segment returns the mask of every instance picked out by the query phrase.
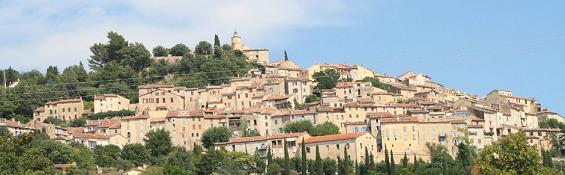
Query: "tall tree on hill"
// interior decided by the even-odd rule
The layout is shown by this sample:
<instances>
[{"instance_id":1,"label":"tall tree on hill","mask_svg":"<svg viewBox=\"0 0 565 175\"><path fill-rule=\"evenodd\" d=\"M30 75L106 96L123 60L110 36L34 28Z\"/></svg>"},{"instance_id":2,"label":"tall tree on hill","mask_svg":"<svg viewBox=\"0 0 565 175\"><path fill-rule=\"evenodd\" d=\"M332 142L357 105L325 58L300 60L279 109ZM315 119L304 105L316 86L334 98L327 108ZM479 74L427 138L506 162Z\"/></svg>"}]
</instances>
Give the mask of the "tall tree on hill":
<instances>
[{"instance_id":1,"label":"tall tree on hill","mask_svg":"<svg viewBox=\"0 0 565 175\"><path fill-rule=\"evenodd\" d=\"M336 70L334 69L326 69L326 70L318 72L316 72L312 75L314 80L318 83L318 84L316 88L320 90L323 89L331 89L335 88L340 77Z\"/></svg>"},{"instance_id":2,"label":"tall tree on hill","mask_svg":"<svg viewBox=\"0 0 565 175\"><path fill-rule=\"evenodd\" d=\"M220 40L217 34L215 34L214 39L214 46L222 47L221 46Z\"/></svg>"},{"instance_id":3,"label":"tall tree on hill","mask_svg":"<svg viewBox=\"0 0 565 175\"><path fill-rule=\"evenodd\" d=\"M113 31L107 33L108 42L104 44L102 43L97 43L90 47L92 54L88 60L91 68L95 70L99 68L103 67L107 64L112 62L119 63L122 61L123 57L121 51L124 48L128 47L128 43L124 37Z\"/></svg>"},{"instance_id":4,"label":"tall tree on hill","mask_svg":"<svg viewBox=\"0 0 565 175\"><path fill-rule=\"evenodd\" d=\"M289 60L288 55L286 49L284 52L284 60L287 61Z\"/></svg>"},{"instance_id":5,"label":"tall tree on hill","mask_svg":"<svg viewBox=\"0 0 565 175\"><path fill-rule=\"evenodd\" d=\"M169 53L168 49L160 45L158 46L157 46L152 50L153 56L158 57L163 56L167 56Z\"/></svg>"},{"instance_id":6,"label":"tall tree on hill","mask_svg":"<svg viewBox=\"0 0 565 175\"><path fill-rule=\"evenodd\" d=\"M186 45L185 45L181 43L174 45L169 51L169 53L173 56L183 56L191 51L190 50Z\"/></svg>"},{"instance_id":7,"label":"tall tree on hill","mask_svg":"<svg viewBox=\"0 0 565 175\"><path fill-rule=\"evenodd\" d=\"M290 165L290 161L287 145L286 140L283 140L284 157L284 161L283 165L284 170L283 174L286 175L290 175L291 169Z\"/></svg>"},{"instance_id":8,"label":"tall tree on hill","mask_svg":"<svg viewBox=\"0 0 565 175\"><path fill-rule=\"evenodd\" d=\"M122 55L122 65L125 65L131 67L134 71L139 72L143 71L143 69L148 68L151 62L150 57L151 56L150 52L146 49L144 45L136 42L136 43L131 44L127 47L121 49L120 52Z\"/></svg>"},{"instance_id":9,"label":"tall tree on hill","mask_svg":"<svg viewBox=\"0 0 565 175\"><path fill-rule=\"evenodd\" d=\"M302 139L301 148L301 173L302 175L306 175L307 173L307 171L308 167L307 169L306 149L305 145L304 138Z\"/></svg>"},{"instance_id":10,"label":"tall tree on hill","mask_svg":"<svg viewBox=\"0 0 565 175\"><path fill-rule=\"evenodd\" d=\"M201 55L208 55L212 54L213 50L213 48L211 44L205 41L200 41L195 48L195 53Z\"/></svg>"}]
</instances>

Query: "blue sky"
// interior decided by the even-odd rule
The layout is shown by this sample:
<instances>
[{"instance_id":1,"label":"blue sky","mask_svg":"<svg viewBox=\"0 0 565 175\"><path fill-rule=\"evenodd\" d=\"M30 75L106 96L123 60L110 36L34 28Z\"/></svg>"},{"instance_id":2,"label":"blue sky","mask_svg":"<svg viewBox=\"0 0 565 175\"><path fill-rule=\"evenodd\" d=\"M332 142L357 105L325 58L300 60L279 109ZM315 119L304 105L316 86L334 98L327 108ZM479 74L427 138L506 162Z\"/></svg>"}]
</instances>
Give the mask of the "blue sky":
<instances>
[{"instance_id":1,"label":"blue sky","mask_svg":"<svg viewBox=\"0 0 565 175\"><path fill-rule=\"evenodd\" d=\"M224 0L211 2L183 1L152 1L146 0L113 2L104 0L98 1L0 1L0 43L0 68L11 66L19 70L44 69L49 65L65 66L87 60L89 53L88 48L92 43L105 41L105 32L112 30L124 35L128 40L144 43L149 49L159 44L169 47L177 43L184 43L192 46L200 40L212 41L214 33L220 34L222 41L227 41L234 29L238 30L244 42L253 47L271 48L273 59L280 58L284 50L288 50L289 56L303 67L318 63L341 63L362 64L378 72L398 75L409 70L427 74L444 85L482 96L494 89L512 89L515 95L535 98L554 111L565 114L565 94L562 69L565 64L565 1L531 1L511 0L491 1L487 0L467 1L450 0L410 1L395 0L353 1L326 0L306 1L299 0L263 1L259 0L237 1Z\"/></svg>"}]
</instances>

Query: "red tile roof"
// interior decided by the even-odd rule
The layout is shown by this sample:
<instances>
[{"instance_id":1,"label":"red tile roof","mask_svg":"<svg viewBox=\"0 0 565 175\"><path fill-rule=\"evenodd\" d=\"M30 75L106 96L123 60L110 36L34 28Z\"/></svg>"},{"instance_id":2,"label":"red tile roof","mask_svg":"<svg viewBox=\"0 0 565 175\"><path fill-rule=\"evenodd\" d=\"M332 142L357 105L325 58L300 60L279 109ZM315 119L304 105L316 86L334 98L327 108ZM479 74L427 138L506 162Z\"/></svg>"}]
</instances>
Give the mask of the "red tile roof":
<instances>
[{"instance_id":1,"label":"red tile roof","mask_svg":"<svg viewBox=\"0 0 565 175\"><path fill-rule=\"evenodd\" d=\"M368 134L365 132L362 132L358 133L354 133L340 134L330 135L311 137L309 138L304 141L305 143L309 143L326 142L333 141L344 140L355 139L365 134Z\"/></svg>"},{"instance_id":2,"label":"red tile roof","mask_svg":"<svg viewBox=\"0 0 565 175\"><path fill-rule=\"evenodd\" d=\"M136 116L126 116L121 118L121 120L130 120L143 119L147 119L150 117L147 115L138 115Z\"/></svg>"}]
</instances>

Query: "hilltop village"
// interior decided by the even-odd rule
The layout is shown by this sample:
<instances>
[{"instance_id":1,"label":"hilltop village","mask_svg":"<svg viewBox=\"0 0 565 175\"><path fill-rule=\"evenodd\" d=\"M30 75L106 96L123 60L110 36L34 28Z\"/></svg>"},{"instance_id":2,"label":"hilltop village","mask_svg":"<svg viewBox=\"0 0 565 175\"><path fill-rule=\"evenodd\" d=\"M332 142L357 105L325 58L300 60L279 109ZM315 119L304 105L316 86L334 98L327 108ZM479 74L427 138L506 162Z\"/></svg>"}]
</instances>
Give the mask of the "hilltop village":
<instances>
[{"instance_id":1,"label":"hilltop village","mask_svg":"<svg viewBox=\"0 0 565 175\"><path fill-rule=\"evenodd\" d=\"M25 124L12 119L1 119L0 126L6 127L15 136L39 130L45 131L49 139L67 143L80 143L89 148L108 145L115 145L121 148L129 144L139 143L144 144L146 135L152 131L162 129L169 132L173 145L191 150L202 145L209 149L222 149L233 152L241 152L264 158L268 157L283 158L286 148L291 156L299 154L304 144L307 159L316 159L316 149L321 158L337 160L345 156L353 162L364 162L370 154L377 163L389 156L387 150L393 150L392 156L395 162L401 162L403 157L414 158L430 161L429 144L442 145L453 158L457 155L459 143L469 144L480 150L513 133L524 133L529 145L535 146L540 154L553 148L550 135L561 133L559 129L539 125L545 121L554 119L563 124L563 118L558 114L547 109L533 98L523 97L508 90L495 89L483 96L471 95L436 82L429 76L421 73L407 72L398 76L390 76L360 65L344 64L317 64L305 67L296 64L286 53L284 58L272 60L268 49L255 49L243 44L240 36L235 32L231 38L231 48L244 55L247 61L259 65L217 85L206 85L202 87L189 87L163 81L144 84L137 87L137 96L135 102L121 93L98 94L89 101L82 97L50 100L34 110L32 120ZM53 120L70 121L101 113L109 113L119 111L129 111L134 112L120 116L86 120L84 126L74 127L58 126L45 121ZM202 138L207 129L226 127L230 133L230 138L212 143L204 143ZM180 62L182 57L168 54L150 57L154 62ZM323 126L335 126L337 131L326 133L315 132L311 127L317 128ZM290 125L310 124L309 130L293 130ZM92 103L93 108L85 108L85 103ZM226 71L218 69L210 73Z\"/></svg>"}]
</instances>

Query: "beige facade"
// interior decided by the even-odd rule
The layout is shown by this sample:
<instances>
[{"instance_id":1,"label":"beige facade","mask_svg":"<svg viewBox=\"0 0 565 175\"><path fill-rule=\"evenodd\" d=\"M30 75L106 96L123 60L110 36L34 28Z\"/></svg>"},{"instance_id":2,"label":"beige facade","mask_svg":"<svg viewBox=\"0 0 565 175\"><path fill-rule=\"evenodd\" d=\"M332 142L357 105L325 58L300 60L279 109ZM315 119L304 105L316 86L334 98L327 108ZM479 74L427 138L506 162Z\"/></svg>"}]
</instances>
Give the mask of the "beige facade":
<instances>
[{"instance_id":1,"label":"beige facade","mask_svg":"<svg viewBox=\"0 0 565 175\"><path fill-rule=\"evenodd\" d=\"M314 80L313 79L312 75L317 72L324 71L328 69L334 69L340 75L340 79L347 79L351 78L354 81L361 80L366 77L374 77L379 75L371 70L359 65L334 64L316 64L311 66L307 69L310 80Z\"/></svg>"},{"instance_id":2,"label":"beige facade","mask_svg":"<svg viewBox=\"0 0 565 175\"><path fill-rule=\"evenodd\" d=\"M252 49L245 45L241 42L241 38L236 31L234 33L231 39L232 43L232 49L241 51L249 60L249 61L258 63L263 64L268 64L269 62L269 50L267 49Z\"/></svg>"},{"instance_id":3,"label":"beige facade","mask_svg":"<svg viewBox=\"0 0 565 175\"><path fill-rule=\"evenodd\" d=\"M312 137L305 139L305 143L307 155L307 159L315 159L316 153L316 147L319 147L320 155L322 159L328 158L336 160L339 158L344 159L345 152L347 152L348 157L351 161L360 163L365 161L365 150L367 150L370 155L377 155L377 150L376 141L374 137L369 133L365 132L361 132L357 133L341 134L321 136Z\"/></svg>"},{"instance_id":4,"label":"beige facade","mask_svg":"<svg viewBox=\"0 0 565 175\"><path fill-rule=\"evenodd\" d=\"M45 103L44 107L39 108L34 111L33 116L34 120L42 122L47 118L50 117L66 121L77 119L83 117L84 112L85 113L83 101L80 97L76 99L69 99L56 101L52 101Z\"/></svg>"},{"instance_id":5,"label":"beige facade","mask_svg":"<svg viewBox=\"0 0 565 175\"><path fill-rule=\"evenodd\" d=\"M94 113L105 112L111 111L115 111L128 110L130 104L129 99L123 97L118 95L112 94L103 94L105 95L95 96L93 102L94 106Z\"/></svg>"},{"instance_id":6,"label":"beige facade","mask_svg":"<svg viewBox=\"0 0 565 175\"><path fill-rule=\"evenodd\" d=\"M186 88L182 87L177 87L170 85L147 85L138 87L139 95L139 109L138 113L142 113L145 111L168 110L179 110L186 109L185 97L183 94Z\"/></svg>"},{"instance_id":7,"label":"beige facade","mask_svg":"<svg viewBox=\"0 0 565 175\"><path fill-rule=\"evenodd\" d=\"M288 152L290 156L296 155L300 150L300 143L302 143L302 140L312 137L306 133L284 133L282 134L276 134L268 136L246 137L236 137L230 138L229 142L219 143L216 144L216 148L218 149L223 147L225 150L237 152L243 152L254 155L257 155L263 158L267 156L268 152L267 152L270 148L273 158L284 158L284 144L288 145L287 146Z\"/></svg>"},{"instance_id":8,"label":"beige facade","mask_svg":"<svg viewBox=\"0 0 565 175\"><path fill-rule=\"evenodd\" d=\"M151 130L150 124L150 120L149 116L145 115L140 115L136 116L130 116L122 117L121 120L120 128L121 136L125 137L128 144L136 143L144 143L143 139L144 139L146 134Z\"/></svg>"}]
</instances>

